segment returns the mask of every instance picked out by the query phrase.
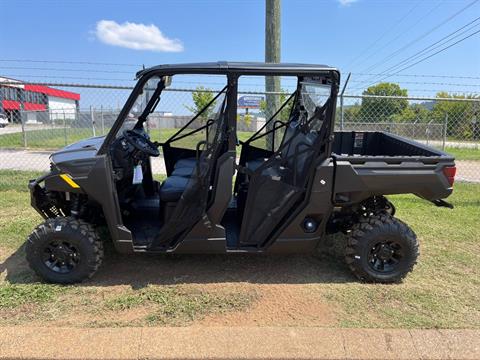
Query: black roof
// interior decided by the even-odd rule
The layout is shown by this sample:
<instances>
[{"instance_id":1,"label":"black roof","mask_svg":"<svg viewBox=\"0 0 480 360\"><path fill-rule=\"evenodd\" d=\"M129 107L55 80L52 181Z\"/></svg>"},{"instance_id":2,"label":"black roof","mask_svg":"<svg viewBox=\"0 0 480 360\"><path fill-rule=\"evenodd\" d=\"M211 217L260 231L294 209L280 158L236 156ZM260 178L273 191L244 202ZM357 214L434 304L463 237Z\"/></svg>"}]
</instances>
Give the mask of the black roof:
<instances>
[{"instance_id":1,"label":"black roof","mask_svg":"<svg viewBox=\"0 0 480 360\"><path fill-rule=\"evenodd\" d=\"M221 61L217 62L194 63L182 64L168 64L155 66L142 70L137 73L137 78L149 73L154 72L160 75L187 74L222 74L226 75L235 73L241 75L276 75L290 75L323 74L334 72L339 73L337 69L326 65L289 63L273 63L251 62L232 62Z\"/></svg>"}]
</instances>

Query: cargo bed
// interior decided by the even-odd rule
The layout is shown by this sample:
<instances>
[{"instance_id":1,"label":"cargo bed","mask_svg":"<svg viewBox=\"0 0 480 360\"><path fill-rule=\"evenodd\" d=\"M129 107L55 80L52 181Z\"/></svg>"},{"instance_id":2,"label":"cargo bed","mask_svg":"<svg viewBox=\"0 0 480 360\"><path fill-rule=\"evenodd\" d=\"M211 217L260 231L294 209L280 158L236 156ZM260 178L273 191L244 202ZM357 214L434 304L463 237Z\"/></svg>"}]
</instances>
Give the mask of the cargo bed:
<instances>
[{"instance_id":1,"label":"cargo bed","mask_svg":"<svg viewBox=\"0 0 480 360\"><path fill-rule=\"evenodd\" d=\"M381 195L411 193L431 201L442 199L448 197L452 191L454 168L455 164L452 156L414 141L395 135L383 132L369 132L344 131L335 133L334 142L332 148L332 157L335 167L334 202L339 204L354 203L376 194Z\"/></svg>"}]
</instances>

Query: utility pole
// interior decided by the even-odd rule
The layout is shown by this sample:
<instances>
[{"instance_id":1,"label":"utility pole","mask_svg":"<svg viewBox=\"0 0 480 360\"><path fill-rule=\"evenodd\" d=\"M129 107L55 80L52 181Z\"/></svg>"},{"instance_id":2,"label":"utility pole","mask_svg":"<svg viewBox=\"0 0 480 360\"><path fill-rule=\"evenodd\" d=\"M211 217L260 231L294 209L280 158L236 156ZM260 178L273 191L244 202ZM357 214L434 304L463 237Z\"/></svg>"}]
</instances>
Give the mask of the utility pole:
<instances>
[{"instance_id":1,"label":"utility pole","mask_svg":"<svg viewBox=\"0 0 480 360\"><path fill-rule=\"evenodd\" d=\"M266 0L266 6L265 37L265 62L270 63L279 63L281 51L280 40L281 37L280 32L281 26L280 22L281 0ZM266 120L275 113L275 112L280 106L280 95L271 93L279 93L281 89L280 80L279 76L267 76L265 80L266 98ZM273 132L271 136L267 136L267 148L271 148L273 141ZM267 127L267 131L273 128L273 121Z\"/></svg>"}]
</instances>

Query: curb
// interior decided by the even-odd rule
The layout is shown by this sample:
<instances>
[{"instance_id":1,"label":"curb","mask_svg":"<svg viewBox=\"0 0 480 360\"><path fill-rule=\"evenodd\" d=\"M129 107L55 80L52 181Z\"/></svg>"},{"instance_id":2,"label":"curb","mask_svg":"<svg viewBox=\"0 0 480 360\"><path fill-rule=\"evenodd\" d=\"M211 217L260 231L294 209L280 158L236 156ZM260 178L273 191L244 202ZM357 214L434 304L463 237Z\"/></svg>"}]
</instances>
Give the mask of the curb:
<instances>
[{"instance_id":1,"label":"curb","mask_svg":"<svg viewBox=\"0 0 480 360\"><path fill-rule=\"evenodd\" d=\"M445 330L345 329L316 328L238 327L128 328L54 328L6 327L0 329L0 359L200 359L380 359L480 359L480 330Z\"/></svg>"}]
</instances>

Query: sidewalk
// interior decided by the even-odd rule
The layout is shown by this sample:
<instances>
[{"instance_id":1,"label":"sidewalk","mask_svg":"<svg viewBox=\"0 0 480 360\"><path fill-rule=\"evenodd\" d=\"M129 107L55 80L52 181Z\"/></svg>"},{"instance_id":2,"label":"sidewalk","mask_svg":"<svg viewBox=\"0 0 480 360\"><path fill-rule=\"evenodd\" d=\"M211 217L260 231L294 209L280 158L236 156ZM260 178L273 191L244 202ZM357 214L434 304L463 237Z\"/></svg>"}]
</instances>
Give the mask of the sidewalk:
<instances>
[{"instance_id":1,"label":"sidewalk","mask_svg":"<svg viewBox=\"0 0 480 360\"><path fill-rule=\"evenodd\" d=\"M480 330L401 330L361 329L298 328L254 327L194 327L172 328L105 328L101 329L8 327L0 329L0 359L199 359L383 359L480 359Z\"/></svg>"}]
</instances>

